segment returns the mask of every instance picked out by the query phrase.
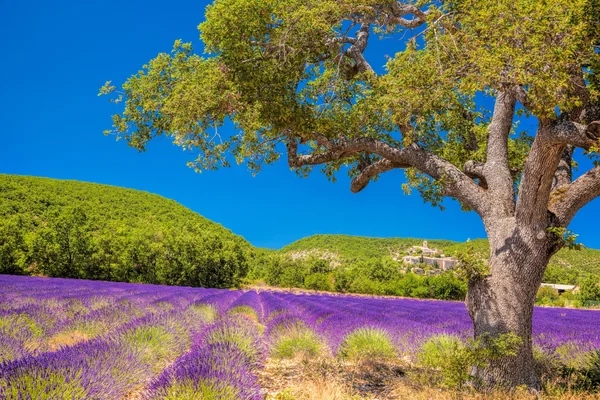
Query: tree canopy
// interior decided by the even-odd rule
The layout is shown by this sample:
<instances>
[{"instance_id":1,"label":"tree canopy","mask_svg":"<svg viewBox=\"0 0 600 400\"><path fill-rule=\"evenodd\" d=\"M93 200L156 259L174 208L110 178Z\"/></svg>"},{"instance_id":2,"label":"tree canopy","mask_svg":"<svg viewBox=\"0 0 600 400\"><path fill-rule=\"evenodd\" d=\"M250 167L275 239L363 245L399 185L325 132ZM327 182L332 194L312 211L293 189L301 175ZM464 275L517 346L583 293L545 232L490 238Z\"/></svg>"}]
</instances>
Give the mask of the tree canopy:
<instances>
[{"instance_id":1,"label":"tree canopy","mask_svg":"<svg viewBox=\"0 0 600 400\"><path fill-rule=\"evenodd\" d=\"M521 112L545 119L556 119L561 112L571 112L598 95L597 4L591 1L471 1L419 3L365 0L294 1L219 0L207 8L205 21L199 27L207 58L194 53L191 44L177 40L171 54L161 53L125 82L115 101L125 101L125 112L113 116L114 128L110 131L141 151L154 136L170 136L178 146L199 152L189 164L199 170L229 166L233 158L256 171L279 158L286 143L290 165L304 175L318 163L330 178L343 166L349 166L353 191L359 191L379 174L394 168L405 168L410 186L418 189L426 199L438 205L443 195L455 196L468 208L481 208L481 193L474 181L487 186L480 169L488 156L488 128L493 113L482 108L478 96L505 92L521 101ZM518 184L533 137L511 128L507 146L509 162L506 174ZM373 67L364 55L369 41L393 38L406 37L405 49L390 57L385 65ZM238 133L225 138L217 128L230 121ZM100 93L111 93L116 89L108 81ZM581 82L589 83L582 99Z\"/></svg>"}]
</instances>

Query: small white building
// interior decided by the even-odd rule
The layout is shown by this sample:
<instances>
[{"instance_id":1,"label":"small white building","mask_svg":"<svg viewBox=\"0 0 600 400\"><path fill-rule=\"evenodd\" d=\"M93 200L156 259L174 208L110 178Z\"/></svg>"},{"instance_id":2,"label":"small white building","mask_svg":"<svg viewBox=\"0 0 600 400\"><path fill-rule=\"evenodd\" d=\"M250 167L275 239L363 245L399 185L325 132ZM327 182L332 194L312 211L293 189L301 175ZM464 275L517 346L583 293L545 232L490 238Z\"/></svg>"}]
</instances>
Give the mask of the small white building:
<instances>
[{"instance_id":1,"label":"small white building","mask_svg":"<svg viewBox=\"0 0 600 400\"><path fill-rule=\"evenodd\" d=\"M577 285L556 284L545 283L541 283L541 287L548 287L554 289L558 291L558 293L563 293L569 291L577 292L579 288Z\"/></svg>"}]
</instances>

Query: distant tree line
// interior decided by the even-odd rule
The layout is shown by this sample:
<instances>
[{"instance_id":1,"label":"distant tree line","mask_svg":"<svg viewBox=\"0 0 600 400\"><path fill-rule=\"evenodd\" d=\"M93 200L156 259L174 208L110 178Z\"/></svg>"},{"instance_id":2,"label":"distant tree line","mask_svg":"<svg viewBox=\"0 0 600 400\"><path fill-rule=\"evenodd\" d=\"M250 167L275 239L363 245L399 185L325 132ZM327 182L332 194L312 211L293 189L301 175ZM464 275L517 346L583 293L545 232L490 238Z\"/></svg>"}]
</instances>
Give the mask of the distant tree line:
<instances>
[{"instance_id":1,"label":"distant tree line","mask_svg":"<svg viewBox=\"0 0 600 400\"><path fill-rule=\"evenodd\" d=\"M449 300L463 300L466 294L467 288L466 281L458 277L451 271L432 276L424 276L402 271L400 263L389 258L368 259L345 263L341 266L333 268L327 260L314 257L310 257L306 259L293 259L285 254L271 253L266 253L256 257L249 272L248 279L253 280L262 280L269 285L290 288L302 288L314 290L331 291L343 293L357 293L377 295L391 295L421 298L431 298Z\"/></svg>"},{"instance_id":2,"label":"distant tree line","mask_svg":"<svg viewBox=\"0 0 600 400\"><path fill-rule=\"evenodd\" d=\"M191 286L220 287L236 287L247 274L248 262L253 252L252 247L240 237L174 202L148 193L101 185L37 178L0 175L0 274L19 274Z\"/></svg>"}]
</instances>

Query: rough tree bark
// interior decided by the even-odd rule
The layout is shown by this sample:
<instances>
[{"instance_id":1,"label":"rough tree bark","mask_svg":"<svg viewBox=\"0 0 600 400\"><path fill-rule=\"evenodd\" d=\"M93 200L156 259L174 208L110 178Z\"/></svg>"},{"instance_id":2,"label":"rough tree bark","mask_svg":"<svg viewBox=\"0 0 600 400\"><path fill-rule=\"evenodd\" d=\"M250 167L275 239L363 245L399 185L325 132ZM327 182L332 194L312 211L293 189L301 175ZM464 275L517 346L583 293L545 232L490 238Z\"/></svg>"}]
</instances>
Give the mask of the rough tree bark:
<instances>
[{"instance_id":1,"label":"rough tree bark","mask_svg":"<svg viewBox=\"0 0 600 400\"><path fill-rule=\"evenodd\" d=\"M522 340L522 345L515 356L504 357L491 361L486 367L474 368L472 373L484 387L499 386L513 387L524 385L535 389L539 389L539 379L535 371L532 350L532 318L535 295L541 282L544 271L555 248L547 237L540 240L532 230L526 227L519 227L514 218L501 221L488 223L487 229L490 246L489 276L469 282L468 294L466 302L469 314L474 324L474 332L476 339L485 335L493 337L510 333L518 335Z\"/></svg>"}]
</instances>

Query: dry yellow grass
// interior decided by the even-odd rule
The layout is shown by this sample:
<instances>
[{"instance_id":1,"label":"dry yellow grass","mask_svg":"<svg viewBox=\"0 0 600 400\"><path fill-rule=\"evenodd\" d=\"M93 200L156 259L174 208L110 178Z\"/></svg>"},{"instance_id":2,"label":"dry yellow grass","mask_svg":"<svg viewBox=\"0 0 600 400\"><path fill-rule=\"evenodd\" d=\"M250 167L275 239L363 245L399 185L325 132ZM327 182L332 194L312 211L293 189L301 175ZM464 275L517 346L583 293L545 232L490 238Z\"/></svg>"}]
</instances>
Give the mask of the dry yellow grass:
<instances>
[{"instance_id":1,"label":"dry yellow grass","mask_svg":"<svg viewBox=\"0 0 600 400\"><path fill-rule=\"evenodd\" d=\"M427 379L419 379L415 376L420 372L412 369L409 365L353 365L341 362L331 357L323 357L314 359L276 360L268 359L259 375L261 385L267 392L267 400L440 400L600 400L600 394L583 394L571 392L562 392L555 395L543 394L533 394L524 390L511 392L499 391L488 393L480 393L469 389L455 390L428 384ZM409 370L409 374L403 374L402 369Z\"/></svg>"}]
</instances>

